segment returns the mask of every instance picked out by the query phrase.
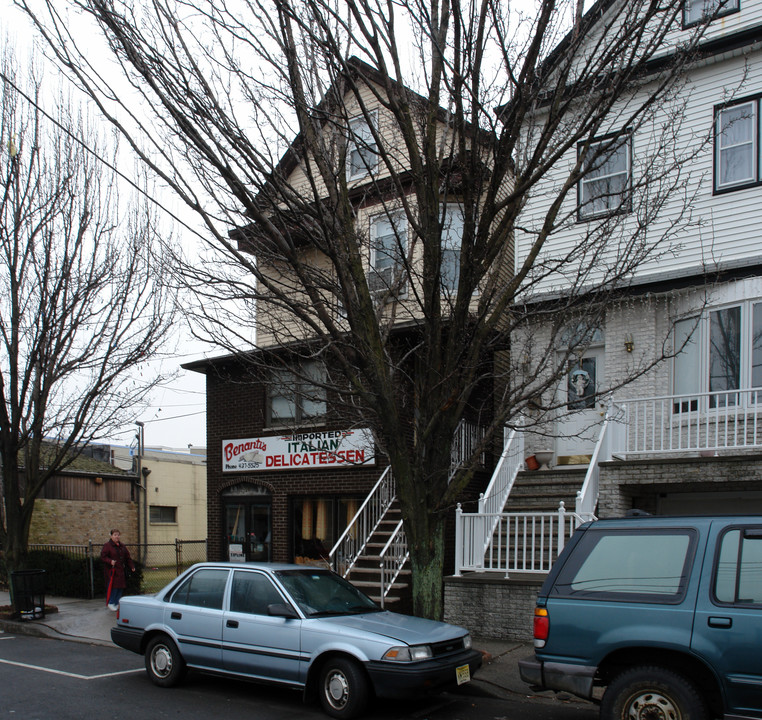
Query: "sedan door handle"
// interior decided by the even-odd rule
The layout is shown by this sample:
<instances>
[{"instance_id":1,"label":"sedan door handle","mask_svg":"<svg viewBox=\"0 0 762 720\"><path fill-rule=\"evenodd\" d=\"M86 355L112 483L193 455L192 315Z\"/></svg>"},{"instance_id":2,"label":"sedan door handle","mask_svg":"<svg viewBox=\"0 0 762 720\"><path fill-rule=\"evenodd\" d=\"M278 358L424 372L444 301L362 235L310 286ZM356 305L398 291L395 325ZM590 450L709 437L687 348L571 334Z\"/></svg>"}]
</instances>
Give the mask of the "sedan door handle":
<instances>
[{"instance_id":1,"label":"sedan door handle","mask_svg":"<svg viewBox=\"0 0 762 720\"><path fill-rule=\"evenodd\" d=\"M732 628L732 618L726 617L711 617L711 615L708 619L708 624L710 627L721 628Z\"/></svg>"},{"instance_id":2,"label":"sedan door handle","mask_svg":"<svg viewBox=\"0 0 762 720\"><path fill-rule=\"evenodd\" d=\"M234 620L227 620L226 625L229 628L238 628L239 624L239 622Z\"/></svg>"},{"instance_id":3,"label":"sedan door handle","mask_svg":"<svg viewBox=\"0 0 762 720\"><path fill-rule=\"evenodd\" d=\"M182 614L179 612L173 611L171 614L171 619L179 620L182 618Z\"/></svg>"}]
</instances>

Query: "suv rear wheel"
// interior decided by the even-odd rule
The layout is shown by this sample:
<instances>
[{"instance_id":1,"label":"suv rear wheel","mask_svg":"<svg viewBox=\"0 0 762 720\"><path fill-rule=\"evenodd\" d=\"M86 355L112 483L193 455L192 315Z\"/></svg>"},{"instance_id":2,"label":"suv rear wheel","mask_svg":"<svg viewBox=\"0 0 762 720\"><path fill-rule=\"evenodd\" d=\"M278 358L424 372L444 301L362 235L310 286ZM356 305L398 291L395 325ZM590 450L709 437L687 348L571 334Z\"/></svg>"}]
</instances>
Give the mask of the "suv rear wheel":
<instances>
[{"instance_id":1,"label":"suv rear wheel","mask_svg":"<svg viewBox=\"0 0 762 720\"><path fill-rule=\"evenodd\" d=\"M671 670L655 666L637 666L620 673L609 685L602 698L600 716L602 720L709 720L709 713L705 702L694 684L683 676Z\"/></svg>"}]
</instances>

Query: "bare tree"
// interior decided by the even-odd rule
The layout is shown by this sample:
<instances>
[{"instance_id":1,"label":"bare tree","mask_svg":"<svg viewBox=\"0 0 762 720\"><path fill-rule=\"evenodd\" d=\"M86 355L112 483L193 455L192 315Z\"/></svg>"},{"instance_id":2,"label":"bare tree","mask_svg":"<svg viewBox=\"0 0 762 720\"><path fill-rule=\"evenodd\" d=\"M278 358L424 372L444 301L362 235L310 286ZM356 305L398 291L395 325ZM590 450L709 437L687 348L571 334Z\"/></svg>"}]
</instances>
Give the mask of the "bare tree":
<instances>
[{"instance_id":1,"label":"bare tree","mask_svg":"<svg viewBox=\"0 0 762 720\"><path fill-rule=\"evenodd\" d=\"M118 196L114 173L82 145L86 141L91 151L100 152L97 126L70 105L63 95L51 96L31 69L22 75L8 43L2 57L0 136L3 144L0 195L0 454L2 469L2 502L0 506L0 539L5 567L10 571L24 567L34 503L46 482L73 461L89 442L107 437L135 417L156 381L141 377L145 364L165 339L173 315L149 252L157 230L152 213L135 202L131 207ZM41 95L58 108L48 116L40 108Z\"/></svg>"},{"instance_id":2,"label":"bare tree","mask_svg":"<svg viewBox=\"0 0 762 720\"><path fill-rule=\"evenodd\" d=\"M410 544L415 612L441 617L444 520L471 479L482 451L540 394L557 386L569 359L585 347L610 298L642 264L674 250L674 237L690 220L685 168L690 155L674 142L683 107L679 92L685 67L694 57L705 27L699 23L676 47L670 36L681 25L682 0L599 2L584 16L581 2L541 0L523 11L512 3L251 0L245 3L163 0L140 6L118 0L70 0L68 8L97 23L128 84L121 93L79 46L57 2L19 0L45 37L53 53L153 169L203 221L208 231L208 259L183 268L198 297L196 320L220 345L243 355L261 344L322 361L330 369L319 383L333 403L371 427L393 467ZM616 125L634 132L652 122L657 111L671 116L653 139L654 161L640 163L627 190L631 224L616 215L591 223L577 247L556 253L548 242L558 230L577 221L576 186L618 149L615 141L593 142ZM451 439L464 416L486 424L483 439L468 462L451 478ZM370 204L387 218L387 239L381 249L361 216ZM553 198L544 216L527 225L521 216L529 199L544 192ZM652 223L666 201L679 197L682 209L655 233ZM562 277L565 293L531 305L544 281ZM524 331L525 346L516 348L517 332L550 319L552 331L543 338ZM392 272L369 273L369 255L386 252ZM530 245L515 269L512 240L519 230ZM558 336L574 322L579 332L566 338L567 356L556 353ZM666 355L658 349L632 373L643 373ZM273 356L250 352L251 361L275 362Z\"/></svg>"}]
</instances>

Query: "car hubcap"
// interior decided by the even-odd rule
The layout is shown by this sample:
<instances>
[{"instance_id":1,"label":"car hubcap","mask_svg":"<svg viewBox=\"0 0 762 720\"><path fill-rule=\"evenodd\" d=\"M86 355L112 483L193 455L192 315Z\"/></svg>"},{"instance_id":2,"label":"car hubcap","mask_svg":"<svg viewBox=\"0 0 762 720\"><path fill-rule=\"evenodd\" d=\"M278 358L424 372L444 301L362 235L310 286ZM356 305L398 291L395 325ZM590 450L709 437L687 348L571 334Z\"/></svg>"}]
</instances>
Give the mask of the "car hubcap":
<instances>
[{"instance_id":1,"label":"car hubcap","mask_svg":"<svg viewBox=\"0 0 762 720\"><path fill-rule=\"evenodd\" d=\"M325 685L326 695L331 705L335 708L341 708L346 704L349 694L349 688L348 683L344 674L338 671L333 671L327 675Z\"/></svg>"},{"instance_id":2,"label":"car hubcap","mask_svg":"<svg viewBox=\"0 0 762 720\"><path fill-rule=\"evenodd\" d=\"M626 715L626 720L680 720L680 714L677 708L669 698L661 694L653 692L644 692L634 697L630 703Z\"/></svg>"},{"instance_id":3,"label":"car hubcap","mask_svg":"<svg viewBox=\"0 0 762 720\"><path fill-rule=\"evenodd\" d=\"M153 660L152 664L156 674L162 677L166 677L171 672L172 666L172 658L171 654L166 647L157 647L153 653Z\"/></svg>"}]
</instances>

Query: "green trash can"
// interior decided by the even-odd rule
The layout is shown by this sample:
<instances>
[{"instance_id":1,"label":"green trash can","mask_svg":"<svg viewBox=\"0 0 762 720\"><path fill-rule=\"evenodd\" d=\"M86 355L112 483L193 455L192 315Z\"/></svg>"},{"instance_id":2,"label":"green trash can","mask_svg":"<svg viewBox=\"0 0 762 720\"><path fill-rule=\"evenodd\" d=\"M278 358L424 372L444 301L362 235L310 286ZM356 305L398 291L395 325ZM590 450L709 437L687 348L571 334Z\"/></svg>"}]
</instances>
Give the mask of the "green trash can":
<instances>
[{"instance_id":1,"label":"green trash can","mask_svg":"<svg viewBox=\"0 0 762 720\"><path fill-rule=\"evenodd\" d=\"M45 570L41 569L18 570L10 572L11 592L16 610L22 620L44 619L45 615Z\"/></svg>"}]
</instances>

